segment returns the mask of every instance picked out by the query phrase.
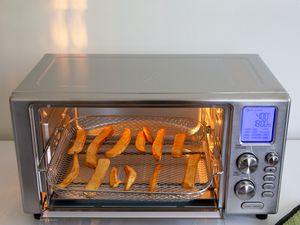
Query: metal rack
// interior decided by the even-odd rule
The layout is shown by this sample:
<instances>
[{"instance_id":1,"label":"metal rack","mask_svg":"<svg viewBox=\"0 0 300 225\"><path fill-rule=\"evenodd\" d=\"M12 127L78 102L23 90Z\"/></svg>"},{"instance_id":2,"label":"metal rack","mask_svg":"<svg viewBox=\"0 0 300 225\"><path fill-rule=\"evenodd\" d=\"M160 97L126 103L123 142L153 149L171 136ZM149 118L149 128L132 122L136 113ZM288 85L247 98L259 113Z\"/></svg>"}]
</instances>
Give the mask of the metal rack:
<instances>
[{"instance_id":1,"label":"metal rack","mask_svg":"<svg viewBox=\"0 0 300 225\"><path fill-rule=\"evenodd\" d=\"M74 180L72 184L65 188L58 188L57 184L62 181L70 169L72 162L72 156L67 155L66 151L73 142L76 132L76 123L78 122L82 128L88 130L105 126L112 125L114 129L114 134L112 138L103 144L100 148L99 158L104 157L103 153L112 146L119 137L125 127L131 128L132 134L132 141L124 153L117 157L111 159L111 166L117 166L120 178L123 182L125 178L124 165L130 165L137 171L137 178L131 190L129 191L124 191L124 185L120 184L119 188L113 189L109 187L109 170L100 188L96 192L96 196L92 199L103 200L160 201L183 201L201 198L202 193L212 186L214 176L223 172L221 171L216 172L216 168L212 168L210 161L205 132L205 127L197 121L185 118L143 117L98 116L91 116L87 117L82 117L77 120L72 120L64 127L58 144L47 170L47 175L48 183L55 193L55 197L59 199L85 199L84 193L84 188L94 170L85 166L85 151L89 143L93 139L92 135L88 137L84 150L79 154L80 172L78 177ZM154 137L157 130L161 128L166 128L165 144L163 148L163 156L160 162L155 161L151 153L151 145L147 144L146 149L146 154L139 153L135 148L134 143L136 134L144 126L149 127ZM198 165L195 187L191 189L184 189L181 184L184 176L187 157L191 154L200 154L201 158ZM187 138L184 146L185 152L182 158L172 158L171 151L174 137L176 133L187 133ZM161 164L161 170L155 192L149 192L149 182L156 164Z\"/></svg>"}]
</instances>

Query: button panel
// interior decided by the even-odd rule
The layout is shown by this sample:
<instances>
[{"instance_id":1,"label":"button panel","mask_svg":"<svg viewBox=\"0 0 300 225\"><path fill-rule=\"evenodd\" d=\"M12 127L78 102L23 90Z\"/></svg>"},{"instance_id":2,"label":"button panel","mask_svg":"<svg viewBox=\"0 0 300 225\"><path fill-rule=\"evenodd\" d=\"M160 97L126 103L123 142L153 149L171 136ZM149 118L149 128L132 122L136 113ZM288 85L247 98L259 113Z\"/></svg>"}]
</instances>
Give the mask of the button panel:
<instances>
[{"instance_id":1,"label":"button panel","mask_svg":"<svg viewBox=\"0 0 300 225\"><path fill-rule=\"evenodd\" d=\"M266 160L266 155L270 156L274 154L267 155L274 149L264 148L259 148L258 147L251 149L250 153L247 149L239 152L236 158L236 169L233 174L237 178L237 182L234 188L236 196L240 201L241 199L240 209L246 213L248 209L250 214L250 212L259 212L263 209L269 210L271 206L272 208L276 200L278 172L279 168L278 169L279 160L269 157L269 160ZM250 186L243 185L239 187L240 183L247 179L252 182L253 187L254 191L256 188L256 195L253 191L253 197L245 193L248 192L252 193ZM252 170L250 169L253 162L251 157L243 157L243 156L253 155L256 159L257 163L256 168ZM248 168L247 172L244 172L242 166ZM256 149L260 149L260 152L256 152ZM246 178L245 174L249 174ZM277 154L274 155L279 158ZM247 198L243 197L247 195Z\"/></svg>"},{"instance_id":2,"label":"button panel","mask_svg":"<svg viewBox=\"0 0 300 225\"><path fill-rule=\"evenodd\" d=\"M274 193L275 192L271 191L275 189L275 185L274 181L276 180L275 172L276 174L277 169L275 165L277 163L269 163L269 161L266 162L270 165L264 167L264 172L266 173L263 177L263 181L266 181L266 183L263 183L262 186L262 191L263 191L261 195L264 198L272 198L274 197ZM268 153L267 156L272 154ZM277 153L276 156L277 158Z\"/></svg>"},{"instance_id":3,"label":"button panel","mask_svg":"<svg viewBox=\"0 0 300 225\"><path fill-rule=\"evenodd\" d=\"M264 181L275 181L276 177L273 175L271 175L267 174L269 175L265 175L263 178Z\"/></svg>"},{"instance_id":4,"label":"button panel","mask_svg":"<svg viewBox=\"0 0 300 225\"><path fill-rule=\"evenodd\" d=\"M270 191L266 191L262 193L262 197L265 198L272 198L274 195L274 193Z\"/></svg>"},{"instance_id":5,"label":"button panel","mask_svg":"<svg viewBox=\"0 0 300 225\"><path fill-rule=\"evenodd\" d=\"M261 202L246 202L242 203L241 207L244 209L262 209L264 206L265 205Z\"/></svg>"}]
</instances>

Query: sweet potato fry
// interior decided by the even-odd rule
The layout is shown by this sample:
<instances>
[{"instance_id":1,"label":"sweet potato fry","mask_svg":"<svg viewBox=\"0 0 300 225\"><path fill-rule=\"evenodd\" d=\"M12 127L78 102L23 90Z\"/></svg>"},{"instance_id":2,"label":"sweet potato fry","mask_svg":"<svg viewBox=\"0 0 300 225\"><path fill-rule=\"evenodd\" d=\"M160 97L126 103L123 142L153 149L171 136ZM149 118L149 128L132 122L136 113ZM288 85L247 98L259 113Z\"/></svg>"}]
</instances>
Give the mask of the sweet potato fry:
<instances>
[{"instance_id":1,"label":"sweet potato fry","mask_svg":"<svg viewBox=\"0 0 300 225\"><path fill-rule=\"evenodd\" d=\"M197 168L200 158L200 154L192 154L194 155L190 155L187 160L186 168L183 183L182 181L182 186L187 189L190 189L194 187L195 183L196 174L197 170L198 166Z\"/></svg>"},{"instance_id":2,"label":"sweet potato fry","mask_svg":"<svg viewBox=\"0 0 300 225\"><path fill-rule=\"evenodd\" d=\"M128 145L129 145L131 138L131 130L129 128L125 128L123 133L121 137L115 145L110 149L105 152L105 156L108 158L110 158L115 157L119 155L123 152L124 152Z\"/></svg>"},{"instance_id":3,"label":"sweet potato fry","mask_svg":"<svg viewBox=\"0 0 300 225\"><path fill-rule=\"evenodd\" d=\"M71 184L76 178L78 176L80 167L78 158L78 154L74 153L73 158L73 162L71 170L61 183L58 184L57 187L62 188L64 188Z\"/></svg>"},{"instance_id":4,"label":"sweet potato fry","mask_svg":"<svg viewBox=\"0 0 300 225\"><path fill-rule=\"evenodd\" d=\"M157 134L152 146L152 153L154 157L155 160L160 161L162 156L162 151L164 140L165 132L165 128L164 128L157 130Z\"/></svg>"},{"instance_id":5,"label":"sweet potato fry","mask_svg":"<svg viewBox=\"0 0 300 225\"><path fill-rule=\"evenodd\" d=\"M156 165L151 179L150 182L149 186L149 190L150 192L154 192L156 187L157 181L157 179L159 175L161 167L159 163L158 165Z\"/></svg>"},{"instance_id":6,"label":"sweet potato fry","mask_svg":"<svg viewBox=\"0 0 300 225\"><path fill-rule=\"evenodd\" d=\"M148 142L152 144L153 142L153 138L149 129L149 128L144 126L143 129L143 131L147 141Z\"/></svg>"},{"instance_id":7,"label":"sweet potato fry","mask_svg":"<svg viewBox=\"0 0 300 225\"><path fill-rule=\"evenodd\" d=\"M103 181L105 177L107 171L110 165L110 160L108 159L99 159L98 162L97 166L93 174L88 183L85 187L85 190L96 190L99 188ZM85 195L90 198L94 197L97 194L94 192L84 192L84 196Z\"/></svg>"},{"instance_id":8,"label":"sweet potato fry","mask_svg":"<svg viewBox=\"0 0 300 225\"><path fill-rule=\"evenodd\" d=\"M121 182L121 180L119 180L118 175L117 169L116 167L112 167L110 174L110 180L109 178L110 186L110 187L114 188L118 187Z\"/></svg>"},{"instance_id":9,"label":"sweet potato fry","mask_svg":"<svg viewBox=\"0 0 300 225\"><path fill-rule=\"evenodd\" d=\"M143 153L147 152L146 151L145 144L147 143L145 143L146 141L145 136L143 131L139 131L137 135L135 145L137 150Z\"/></svg>"},{"instance_id":10,"label":"sweet potato fry","mask_svg":"<svg viewBox=\"0 0 300 225\"><path fill-rule=\"evenodd\" d=\"M131 188L136 179L136 177L137 175L135 170L131 167L127 165L126 164L124 168L126 175L126 180L124 189L125 191L129 191Z\"/></svg>"},{"instance_id":11,"label":"sweet potato fry","mask_svg":"<svg viewBox=\"0 0 300 225\"><path fill-rule=\"evenodd\" d=\"M71 148L68 149L67 154L72 155L75 153L80 153L83 149L86 139L86 131L83 129L78 129L76 133L76 137L74 142Z\"/></svg>"},{"instance_id":12,"label":"sweet potato fry","mask_svg":"<svg viewBox=\"0 0 300 225\"><path fill-rule=\"evenodd\" d=\"M93 128L88 130L87 133L87 135L94 136L100 135L99 134L103 129L103 127L96 127L98 128Z\"/></svg>"},{"instance_id":13,"label":"sweet potato fry","mask_svg":"<svg viewBox=\"0 0 300 225\"><path fill-rule=\"evenodd\" d=\"M174 140L173 146L171 152L172 157L174 158L178 158L182 157L184 141L185 141L186 135L182 133L180 134L176 134Z\"/></svg>"},{"instance_id":14,"label":"sweet potato fry","mask_svg":"<svg viewBox=\"0 0 300 225\"><path fill-rule=\"evenodd\" d=\"M112 126L107 126L109 127L104 127L102 130L94 139L90 144L87 149L86 154L85 162L87 166L91 168L95 168L97 165L98 159L97 154L99 150L99 148L105 141L111 137L114 131Z\"/></svg>"}]
</instances>

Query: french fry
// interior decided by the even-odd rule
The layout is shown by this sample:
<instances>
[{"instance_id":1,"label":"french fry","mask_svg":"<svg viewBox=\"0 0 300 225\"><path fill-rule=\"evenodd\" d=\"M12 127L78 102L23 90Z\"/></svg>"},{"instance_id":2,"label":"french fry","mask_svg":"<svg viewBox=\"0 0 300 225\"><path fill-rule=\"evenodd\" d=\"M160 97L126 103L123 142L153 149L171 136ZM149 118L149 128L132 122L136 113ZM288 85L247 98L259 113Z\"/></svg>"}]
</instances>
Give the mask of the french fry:
<instances>
[{"instance_id":1,"label":"french fry","mask_svg":"<svg viewBox=\"0 0 300 225\"><path fill-rule=\"evenodd\" d=\"M147 141L148 142L152 144L153 142L153 138L149 129L149 128L144 126L143 129L143 131Z\"/></svg>"},{"instance_id":2,"label":"french fry","mask_svg":"<svg viewBox=\"0 0 300 225\"><path fill-rule=\"evenodd\" d=\"M85 187L85 190L97 190L100 186L102 183L105 177L107 171L110 165L110 160L108 159L99 159L98 162L97 166L92 176ZM84 192L84 195L91 199L93 197L97 194L94 192Z\"/></svg>"},{"instance_id":3,"label":"french fry","mask_svg":"<svg viewBox=\"0 0 300 225\"><path fill-rule=\"evenodd\" d=\"M189 189L193 188L195 184L196 174L198 166L198 165L200 158L200 154L192 154L194 155L190 155L187 160L186 168L183 183L182 181L182 186L187 189Z\"/></svg>"},{"instance_id":4,"label":"french fry","mask_svg":"<svg viewBox=\"0 0 300 225\"><path fill-rule=\"evenodd\" d=\"M125 151L125 150L129 144L131 139L131 130L129 128L125 128L123 133L121 137L115 145L110 149L105 152L105 156L108 158L116 157L117 156L121 154Z\"/></svg>"},{"instance_id":5,"label":"french fry","mask_svg":"<svg viewBox=\"0 0 300 225\"><path fill-rule=\"evenodd\" d=\"M91 136L95 136L99 135L99 134L103 129L103 127L96 127L98 128L93 128L88 130L87 133L87 135Z\"/></svg>"},{"instance_id":6,"label":"french fry","mask_svg":"<svg viewBox=\"0 0 300 225\"><path fill-rule=\"evenodd\" d=\"M172 157L175 158L181 158L183 153L183 149L184 143L186 136L185 134L181 133L180 134L176 134L174 140L173 146L171 152Z\"/></svg>"},{"instance_id":7,"label":"french fry","mask_svg":"<svg viewBox=\"0 0 300 225\"><path fill-rule=\"evenodd\" d=\"M80 153L83 149L86 139L86 131L83 129L78 129L76 133L76 137L74 142L71 148L68 149L67 154L72 155L75 153Z\"/></svg>"},{"instance_id":8,"label":"french fry","mask_svg":"<svg viewBox=\"0 0 300 225\"><path fill-rule=\"evenodd\" d=\"M86 154L85 162L87 166L91 168L95 168L97 165L98 159L97 154L99 150L99 148L105 141L111 137L114 131L112 126L107 126L109 127L104 127L102 130L94 139L90 144L87 149Z\"/></svg>"},{"instance_id":9,"label":"french fry","mask_svg":"<svg viewBox=\"0 0 300 225\"><path fill-rule=\"evenodd\" d=\"M162 151L164 140L165 132L165 128L164 128L157 130L157 134L152 146L152 153L154 157L155 160L160 161L162 156Z\"/></svg>"},{"instance_id":10,"label":"french fry","mask_svg":"<svg viewBox=\"0 0 300 225\"><path fill-rule=\"evenodd\" d=\"M125 191L129 191L131 188L136 179L136 177L137 175L135 170L131 167L127 165L126 164L124 168L126 175L126 180L124 189Z\"/></svg>"},{"instance_id":11,"label":"french fry","mask_svg":"<svg viewBox=\"0 0 300 225\"><path fill-rule=\"evenodd\" d=\"M57 187L62 188L64 188L71 184L77 177L79 173L80 167L78 158L78 154L75 153L73 156L73 162L71 170L61 183L58 184Z\"/></svg>"},{"instance_id":12,"label":"french fry","mask_svg":"<svg viewBox=\"0 0 300 225\"><path fill-rule=\"evenodd\" d=\"M159 175L161 167L159 163L158 165L156 165L151 179L150 182L149 186L149 190L150 192L154 192L156 187L157 181L157 179Z\"/></svg>"},{"instance_id":13,"label":"french fry","mask_svg":"<svg viewBox=\"0 0 300 225\"><path fill-rule=\"evenodd\" d=\"M139 131L137 135L135 145L137 150L143 153L147 152L146 151L145 144L147 143L145 143L146 141L145 136L143 131Z\"/></svg>"},{"instance_id":14,"label":"french fry","mask_svg":"<svg viewBox=\"0 0 300 225\"><path fill-rule=\"evenodd\" d=\"M110 180L109 178L110 187L114 188L118 187L121 182L122 181L118 179L117 169L116 167L112 167L110 174Z\"/></svg>"}]
</instances>

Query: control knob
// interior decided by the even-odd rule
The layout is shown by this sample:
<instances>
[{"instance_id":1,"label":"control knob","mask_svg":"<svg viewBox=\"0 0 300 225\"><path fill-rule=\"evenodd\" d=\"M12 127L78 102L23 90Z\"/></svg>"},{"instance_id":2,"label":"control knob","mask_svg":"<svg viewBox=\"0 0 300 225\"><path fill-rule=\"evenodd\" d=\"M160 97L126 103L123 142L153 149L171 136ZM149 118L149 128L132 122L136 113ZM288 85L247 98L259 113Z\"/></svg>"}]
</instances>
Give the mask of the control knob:
<instances>
[{"instance_id":1,"label":"control knob","mask_svg":"<svg viewBox=\"0 0 300 225\"><path fill-rule=\"evenodd\" d=\"M270 165L274 166L278 163L279 159L278 154L275 152L271 152L267 154L265 160L266 158L266 162Z\"/></svg>"},{"instance_id":2,"label":"control knob","mask_svg":"<svg viewBox=\"0 0 300 225\"><path fill-rule=\"evenodd\" d=\"M255 194L255 185L249 180L242 180L237 183L235 187L235 193L238 198L242 200L248 200L252 198Z\"/></svg>"},{"instance_id":3,"label":"control knob","mask_svg":"<svg viewBox=\"0 0 300 225\"><path fill-rule=\"evenodd\" d=\"M237 166L240 171L245 174L249 174L255 172L257 169L258 165L258 161L255 155L254 155L250 153L245 153L240 156L237 161Z\"/></svg>"}]
</instances>

